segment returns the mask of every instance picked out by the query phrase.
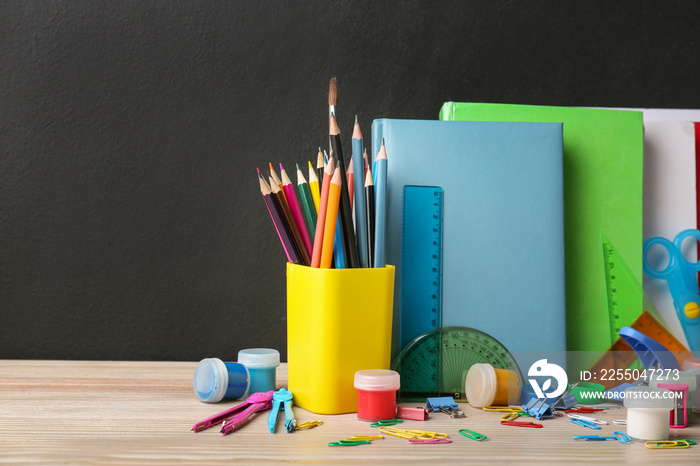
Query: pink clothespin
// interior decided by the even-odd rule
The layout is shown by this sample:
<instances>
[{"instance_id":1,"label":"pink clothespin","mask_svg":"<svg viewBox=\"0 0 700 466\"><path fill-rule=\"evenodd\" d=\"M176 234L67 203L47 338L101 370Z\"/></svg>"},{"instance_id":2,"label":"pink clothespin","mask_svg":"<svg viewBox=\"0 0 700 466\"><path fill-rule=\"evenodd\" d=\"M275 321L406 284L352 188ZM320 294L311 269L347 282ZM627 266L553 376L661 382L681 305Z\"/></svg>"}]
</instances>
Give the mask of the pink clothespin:
<instances>
[{"instance_id":1,"label":"pink clothespin","mask_svg":"<svg viewBox=\"0 0 700 466\"><path fill-rule=\"evenodd\" d=\"M204 430L225 421L220 433L227 434L241 427L250 420L253 414L272 408L272 398L274 391L263 392L255 393L248 397L246 401L234 407L217 414L195 424L191 430L198 432Z\"/></svg>"}]
</instances>

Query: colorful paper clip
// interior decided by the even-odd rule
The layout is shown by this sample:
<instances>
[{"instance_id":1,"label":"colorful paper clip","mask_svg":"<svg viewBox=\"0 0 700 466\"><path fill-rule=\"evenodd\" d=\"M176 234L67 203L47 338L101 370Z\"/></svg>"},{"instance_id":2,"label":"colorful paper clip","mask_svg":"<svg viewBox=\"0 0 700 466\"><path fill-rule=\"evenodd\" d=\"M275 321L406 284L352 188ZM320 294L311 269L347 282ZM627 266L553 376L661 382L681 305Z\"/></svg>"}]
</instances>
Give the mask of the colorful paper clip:
<instances>
[{"instance_id":1,"label":"colorful paper clip","mask_svg":"<svg viewBox=\"0 0 700 466\"><path fill-rule=\"evenodd\" d=\"M580 408L574 409L570 409L563 411L566 413L578 413L583 414L604 411L604 409L602 408L592 408L582 407Z\"/></svg>"},{"instance_id":2,"label":"colorful paper clip","mask_svg":"<svg viewBox=\"0 0 700 466\"><path fill-rule=\"evenodd\" d=\"M482 441L488 438L487 437L487 436L470 430L468 429L461 429L457 432L464 436L471 439L478 441Z\"/></svg>"},{"instance_id":3,"label":"colorful paper clip","mask_svg":"<svg viewBox=\"0 0 700 466\"><path fill-rule=\"evenodd\" d=\"M295 430L306 429L310 429L322 424L323 424L323 421L319 420L315 420L313 421L306 421L302 423L296 425Z\"/></svg>"},{"instance_id":4,"label":"colorful paper clip","mask_svg":"<svg viewBox=\"0 0 700 466\"><path fill-rule=\"evenodd\" d=\"M574 435L572 439L580 439L588 441L595 441L616 440L622 443L627 443L631 442L631 438L625 433L620 431L613 432L613 436L584 435Z\"/></svg>"},{"instance_id":5,"label":"colorful paper clip","mask_svg":"<svg viewBox=\"0 0 700 466\"><path fill-rule=\"evenodd\" d=\"M690 444L687 440L672 440L674 441L668 440L670 441L646 441L644 445L648 448L657 449L666 449L685 448L689 448Z\"/></svg>"},{"instance_id":6,"label":"colorful paper clip","mask_svg":"<svg viewBox=\"0 0 700 466\"><path fill-rule=\"evenodd\" d=\"M371 440L354 440L344 439L346 440L341 440L336 442L332 442L328 443L328 446L355 446L365 444L371 444Z\"/></svg>"},{"instance_id":7,"label":"colorful paper clip","mask_svg":"<svg viewBox=\"0 0 700 466\"><path fill-rule=\"evenodd\" d=\"M432 438L428 439L409 439L408 442L410 444L443 444L452 443L451 439L447 438Z\"/></svg>"},{"instance_id":8,"label":"colorful paper clip","mask_svg":"<svg viewBox=\"0 0 700 466\"><path fill-rule=\"evenodd\" d=\"M401 419L393 419L391 420L380 420L374 423L371 423L370 426L371 427L392 426L402 422L404 421Z\"/></svg>"},{"instance_id":9,"label":"colorful paper clip","mask_svg":"<svg viewBox=\"0 0 700 466\"><path fill-rule=\"evenodd\" d=\"M345 440L351 440L349 441L356 440L370 440L381 439L385 438L381 435L353 435L353 436Z\"/></svg>"},{"instance_id":10,"label":"colorful paper clip","mask_svg":"<svg viewBox=\"0 0 700 466\"><path fill-rule=\"evenodd\" d=\"M580 426L590 428L595 430L599 430L602 428L594 423L587 420L577 419L573 418L569 420L571 421L571 422Z\"/></svg>"},{"instance_id":11,"label":"colorful paper clip","mask_svg":"<svg viewBox=\"0 0 700 466\"><path fill-rule=\"evenodd\" d=\"M410 439L424 439L447 438L449 434L434 432L417 430L409 429L410 430L400 429L389 426L382 426L379 430L383 433L393 436L401 438Z\"/></svg>"},{"instance_id":12,"label":"colorful paper clip","mask_svg":"<svg viewBox=\"0 0 700 466\"><path fill-rule=\"evenodd\" d=\"M501 418L501 424L505 421L511 422L514 421L520 417L521 413L512 411L508 413Z\"/></svg>"},{"instance_id":13,"label":"colorful paper clip","mask_svg":"<svg viewBox=\"0 0 700 466\"><path fill-rule=\"evenodd\" d=\"M486 411L503 412L516 413L520 413L523 411L522 407L500 406L486 406L482 408L482 409Z\"/></svg>"},{"instance_id":14,"label":"colorful paper clip","mask_svg":"<svg viewBox=\"0 0 700 466\"><path fill-rule=\"evenodd\" d=\"M192 429L196 433L219 424L225 422L224 426L221 430L222 433L229 433L241 427L250 420L253 415L258 412L270 409L272 402L273 391L265 392L255 393L248 397L245 402L208 418L195 424Z\"/></svg>"},{"instance_id":15,"label":"colorful paper clip","mask_svg":"<svg viewBox=\"0 0 700 466\"><path fill-rule=\"evenodd\" d=\"M500 421L501 425L520 427L535 428L542 428L543 426L542 424L536 423L529 421L525 422L525 421L503 420Z\"/></svg>"},{"instance_id":16,"label":"colorful paper clip","mask_svg":"<svg viewBox=\"0 0 700 466\"><path fill-rule=\"evenodd\" d=\"M268 426L271 433L275 433L277 421L281 406L285 414L285 424L287 432L294 432L296 425L296 420L292 409L293 403L293 393L282 387L281 389L273 393L272 404L272 409L268 417Z\"/></svg>"},{"instance_id":17,"label":"colorful paper clip","mask_svg":"<svg viewBox=\"0 0 700 466\"><path fill-rule=\"evenodd\" d=\"M584 416L577 414L567 414L568 417L585 421L588 421L594 424L601 425L606 425L609 423L606 421L600 420L595 418Z\"/></svg>"}]
</instances>

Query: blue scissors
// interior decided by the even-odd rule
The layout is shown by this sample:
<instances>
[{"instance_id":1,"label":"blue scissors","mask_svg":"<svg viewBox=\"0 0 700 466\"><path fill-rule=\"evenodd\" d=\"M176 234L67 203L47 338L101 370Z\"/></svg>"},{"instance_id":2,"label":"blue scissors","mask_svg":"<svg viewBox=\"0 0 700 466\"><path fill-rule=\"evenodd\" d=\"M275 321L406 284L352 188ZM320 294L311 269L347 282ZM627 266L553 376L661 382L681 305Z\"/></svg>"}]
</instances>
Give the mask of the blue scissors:
<instances>
[{"instance_id":1,"label":"blue scissors","mask_svg":"<svg viewBox=\"0 0 700 466\"><path fill-rule=\"evenodd\" d=\"M690 262L683 255L681 249L682 244L688 237L700 241L700 230L694 229L688 229L679 233L672 242L666 238L658 237L651 238L644 242L643 257L643 268L645 273L653 278L662 279L667 281L677 314L687 339L691 351L700 351L700 296L697 278L697 273L700 269L700 262ZM655 269L649 264L647 255L651 247L659 245L667 251L669 258L667 266L661 270Z\"/></svg>"}]
</instances>

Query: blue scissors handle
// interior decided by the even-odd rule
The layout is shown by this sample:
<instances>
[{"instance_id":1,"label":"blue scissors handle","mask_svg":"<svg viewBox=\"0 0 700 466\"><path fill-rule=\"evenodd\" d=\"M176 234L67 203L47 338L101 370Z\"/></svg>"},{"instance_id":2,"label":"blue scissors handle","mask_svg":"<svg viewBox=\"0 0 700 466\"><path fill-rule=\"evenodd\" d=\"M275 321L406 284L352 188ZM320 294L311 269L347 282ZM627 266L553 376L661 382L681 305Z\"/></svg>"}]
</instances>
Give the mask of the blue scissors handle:
<instances>
[{"instance_id":1,"label":"blue scissors handle","mask_svg":"<svg viewBox=\"0 0 700 466\"><path fill-rule=\"evenodd\" d=\"M684 257L681 249L684 241L688 238L693 238L700 241L700 230L690 229L681 232L676 236L673 242L663 237L653 237L644 242L643 257L643 267L646 274L652 277L669 281L674 280L682 280L684 284L688 284L697 283L696 278L696 274L700 269L700 262L690 262ZM651 248L658 245L665 249L669 257L666 267L660 270L655 268L649 263L648 254Z\"/></svg>"},{"instance_id":2,"label":"blue scissors handle","mask_svg":"<svg viewBox=\"0 0 700 466\"><path fill-rule=\"evenodd\" d=\"M687 339L691 351L700 351L700 291L698 285L697 273L700 269L700 262L690 262L683 256L682 249L683 242L690 237L700 242L700 230L690 229L679 233L672 242L665 238L655 237L648 240L644 243L643 258L643 267L646 274L652 277L666 280L673 300L675 309ZM655 244L665 248L670 257L667 265L662 271L652 268L648 260L648 252Z\"/></svg>"}]
</instances>

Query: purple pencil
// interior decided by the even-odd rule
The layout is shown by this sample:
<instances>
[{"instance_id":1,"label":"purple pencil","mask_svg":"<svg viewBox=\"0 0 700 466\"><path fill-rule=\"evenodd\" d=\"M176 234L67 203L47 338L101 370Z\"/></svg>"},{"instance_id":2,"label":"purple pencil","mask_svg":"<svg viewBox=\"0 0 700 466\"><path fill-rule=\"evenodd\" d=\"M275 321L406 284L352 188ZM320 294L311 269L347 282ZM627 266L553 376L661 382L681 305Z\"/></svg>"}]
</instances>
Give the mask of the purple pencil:
<instances>
[{"instance_id":1,"label":"purple pencil","mask_svg":"<svg viewBox=\"0 0 700 466\"><path fill-rule=\"evenodd\" d=\"M282 217L282 214L278 205L274 198L270 187L263 177L259 170L258 171L261 191L266 205L283 247L288 261L298 265L304 262L301 259L286 223Z\"/></svg>"}]
</instances>

